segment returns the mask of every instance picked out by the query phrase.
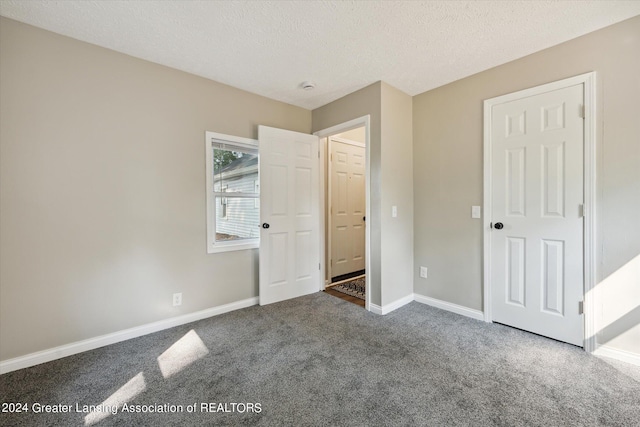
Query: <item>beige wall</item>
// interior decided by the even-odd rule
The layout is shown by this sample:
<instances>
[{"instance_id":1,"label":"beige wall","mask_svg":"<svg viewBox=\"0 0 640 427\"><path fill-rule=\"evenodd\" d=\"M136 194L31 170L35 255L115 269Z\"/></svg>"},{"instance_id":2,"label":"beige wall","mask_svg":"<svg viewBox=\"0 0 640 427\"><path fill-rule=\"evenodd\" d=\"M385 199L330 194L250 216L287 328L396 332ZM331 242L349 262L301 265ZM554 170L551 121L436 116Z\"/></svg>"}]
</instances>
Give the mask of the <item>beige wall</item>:
<instances>
[{"instance_id":1,"label":"beige wall","mask_svg":"<svg viewBox=\"0 0 640 427\"><path fill-rule=\"evenodd\" d=\"M470 219L470 206L482 204L482 134L482 100L591 71L597 71L597 279L600 304L598 314L598 343L611 345L640 355L640 224L638 214L640 207L640 16L414 97L413 104L415 235L414 253L416 268L421 265L430 267L427 281L415 275L414 288L417 293L478 310L482 310L482 221Z\"/></svg>"},{"instance_id":2,"label":"beige wall","mask_svg":"<svg viewBox=\"0 0 640 427\"><path fill-rule=\"evenodd\" d=\"M413 266L413 178L411 158L412 148L412 97L383 82L378 82L313 111L313 132L334 126L368 114L371 116L370 129L370 217L367 222L371 235L370 251L371 265L370 279L372 288L370 300L372 304L382 307L412 294ZM391 209L392 205L398 206L398 218L391 218Z\"/></svg>"},{"instance_id":3,"label":"beige wall","mask_svg":"<svg viewBox=\"0 0 640 427\"><path fill-rule=\"evenodd\" d=\"M0 252L0 361L10 358L147 323L257 296L257 250L207 255L206 246L204 132L208 130L256 139L258 123L307 133L311 132L311 112L207 80L2 18L0 22ZM183 292L183 305L175 308L170 305L173 292Z\"/></svg>"},{"instance_id":4,"label":"beige wall","mask_svg":"<svg viewBox=\"0 0 640 427\"><path fill-rule=\"evenodd\" d=\"M381 264L382 306L390 304L413 293L413 227L414 223L412 141L412 97L383 82L381 89L381 170L382 174L381 227ZM398 216L393 218L391 214L392 206L397 206Z\"/></svg>"},{"instance_id":5,"label":"beige wall","mask_svg":"<svg viewBox=\"0 0 640 427\"><path fill-rule=\"evenodd\" d=\"M381 177L380 164L381 142L381 82L377 82L317 109L313 110L312 114L313 132L323 130L363 116L370 115L370 180L368 184L370 189L370 203L371 207L370 218L367 218L367 225L370 229L371 237L370 248L371 272L368 272L371 285L370 303L377 305L381 305L380 258L380 229Z\"/></svg>"}]
</instances>

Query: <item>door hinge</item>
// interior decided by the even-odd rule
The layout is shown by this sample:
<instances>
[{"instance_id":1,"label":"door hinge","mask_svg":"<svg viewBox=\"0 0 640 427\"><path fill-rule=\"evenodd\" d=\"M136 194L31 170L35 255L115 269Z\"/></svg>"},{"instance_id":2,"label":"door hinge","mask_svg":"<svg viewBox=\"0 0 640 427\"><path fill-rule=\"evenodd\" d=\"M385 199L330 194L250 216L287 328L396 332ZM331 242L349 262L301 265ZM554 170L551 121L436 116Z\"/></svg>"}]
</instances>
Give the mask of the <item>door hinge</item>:
<instances>
[{"instance_id":1,"label":"door hinge","mask_svg":"<svg viewBox=\"0 0 640 427\"><path fill-rule=\"evenodd\" d=\"M318 157L320 160L320 151L318 151Z\"/></svg>"},{"instance_id":2,"label":"door hinge","mask_svg":"<svg viewBox=\"0 0 640 427\"><path fill-rule=\"evenodd\" d=\"M583 105L581 105L580 110L580 117L584 119L586 114L585 111L585 106Z\"/></svg>"},{"instance_id":3,"label":"door hinge","mask_svg":"<svg viewBox=\"0 0 640 427\"><path fill-rule=\"evenodd\" d=\"M331 152L330 159L331 163L333 160L333 155Z\"/></svg>"},{"instance_id":4,"label":"door hinge","mask_svg":"<svg viewBox=\"0 0 640 427\"><path fill-rule=\"evenodd\" d=\"M319 263L319 270L321 270L321 263Z\"/></svg>"},{"instance_id":5,"label":"door hinge","mask_svg":"<svg viewBox=\"0 0 640 427\"><path fill-rule=\"evenodd\" d=\"M583 314L584 312L584 306L583 301L579 301L578 306L578 314Z\"/></svg>"},{"instance_id":6,"label":"door hinge","mask_svg":"<svg viewBox=\"0 0 640 427\"><path fill-rule=\"evenodd\" d=\"M579 216L581 217L585 217L585 209L584 204L580 204L579 207Z\"/></svg>"}]
</instances>

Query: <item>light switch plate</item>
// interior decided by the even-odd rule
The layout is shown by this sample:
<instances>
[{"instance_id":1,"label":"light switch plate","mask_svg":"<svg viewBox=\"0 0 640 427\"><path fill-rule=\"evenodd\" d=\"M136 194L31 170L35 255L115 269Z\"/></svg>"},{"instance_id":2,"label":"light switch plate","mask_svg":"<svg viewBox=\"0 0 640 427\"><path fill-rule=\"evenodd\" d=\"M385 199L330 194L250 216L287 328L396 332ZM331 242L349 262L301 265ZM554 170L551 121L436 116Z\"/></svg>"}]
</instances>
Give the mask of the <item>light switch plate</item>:
<instances>
[{"instance_id":1,"label":"light switch plate","mask_svg":"<svg viewBox=\"0 0 640 427\"><path fill-rule=\"evenodd\" d=\"M481 207L479 206L472 206L472 212L471 214L472 218L481 218Z\"/></svg>"},{"instance_id":2,"label":"light switch plate","mask_svg":"<svg viewBox=\"0 0 640 427\"><path fill-rule=\"evenodd\" d=\"M394 217L394 218L398 216L398 213L397 206L393 205L395 206L392 206L392 217Z\"/></svg>"}]
</instances>

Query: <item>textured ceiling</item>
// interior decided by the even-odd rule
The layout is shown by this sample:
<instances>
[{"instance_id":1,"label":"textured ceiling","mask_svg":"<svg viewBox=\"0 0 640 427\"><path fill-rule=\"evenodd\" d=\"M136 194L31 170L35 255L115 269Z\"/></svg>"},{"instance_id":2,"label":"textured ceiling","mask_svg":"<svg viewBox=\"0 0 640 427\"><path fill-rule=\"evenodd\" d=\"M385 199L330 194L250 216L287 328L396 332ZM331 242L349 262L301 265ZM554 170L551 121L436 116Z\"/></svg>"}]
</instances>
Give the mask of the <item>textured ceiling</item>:
<instances>
[{"instance_id":1,"label":"textured ceiling","mask_svg":"<svg viewBox=\"0 0 640 427\"><path fill-rule=\"evenodd\" d=\"M255 93L309 109L316 108L381 79L411 96L554 45L640 14L640 1L365 1L6 1L0 1L1 15L71 37L211 79ZM316 83L316 90L306 92L298 86L306 79Z\"/></svg>"}]
</instances>

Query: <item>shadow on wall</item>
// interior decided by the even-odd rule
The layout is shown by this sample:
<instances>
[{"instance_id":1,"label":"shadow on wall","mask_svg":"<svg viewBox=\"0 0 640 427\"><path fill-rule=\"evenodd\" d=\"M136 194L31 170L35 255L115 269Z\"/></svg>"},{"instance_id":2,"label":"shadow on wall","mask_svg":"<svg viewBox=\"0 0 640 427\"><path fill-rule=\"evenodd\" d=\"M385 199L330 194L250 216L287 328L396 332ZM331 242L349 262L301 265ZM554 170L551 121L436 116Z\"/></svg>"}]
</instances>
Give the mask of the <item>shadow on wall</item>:
<instances>
[{"instance_id":1,"label":"shadow on wall","mask_svg":"<svg viewBox=\"0 0 640 427\"><path fill-rule=\"evenodd\" d=\"M636 307L605 327L598 331L597 335L601 337L611 337L611 339L621 336L640 325L640 306L636 306ZM601 344L606 344L606 342L601 342Z\"/></svg>"},{"instance_id":2,"label":"shadow on wall","mask_svg":"<svg viewBox=\"0 0 640 427\"><path fill-rule=\"evenodd\" d=\"M596 310L596 332L594 337L588 337L589 341L596 338L598 345L605 345L640 355L640 253L595 286L592 291L598 303Z\"/></svg>"}]
</instances>

